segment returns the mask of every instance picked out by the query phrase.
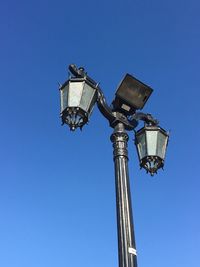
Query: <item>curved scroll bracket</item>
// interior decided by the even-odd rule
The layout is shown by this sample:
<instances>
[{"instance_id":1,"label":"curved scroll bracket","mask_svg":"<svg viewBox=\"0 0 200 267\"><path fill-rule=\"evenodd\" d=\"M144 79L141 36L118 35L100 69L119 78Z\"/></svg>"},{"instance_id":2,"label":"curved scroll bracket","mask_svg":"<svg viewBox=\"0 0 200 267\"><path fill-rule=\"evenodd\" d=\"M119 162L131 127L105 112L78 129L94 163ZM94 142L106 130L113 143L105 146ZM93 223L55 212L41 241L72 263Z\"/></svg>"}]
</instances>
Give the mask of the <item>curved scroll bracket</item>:
<instances>
[{"instance_id":1,"label":"curved scroll bracket","mask_svg":"<svg viewBox=\"0 0 200 267\"><path fill-rule=\"evenodd\" d=\"M135 120L139 122L140 120L143 121L148 125L150 125L155 126L159 124L159 121L156 119L150 114L142 113L143 112L138 112L132 115L130 120L132 121L132 120L134 121Z\"/></svg>"}]
</instances>

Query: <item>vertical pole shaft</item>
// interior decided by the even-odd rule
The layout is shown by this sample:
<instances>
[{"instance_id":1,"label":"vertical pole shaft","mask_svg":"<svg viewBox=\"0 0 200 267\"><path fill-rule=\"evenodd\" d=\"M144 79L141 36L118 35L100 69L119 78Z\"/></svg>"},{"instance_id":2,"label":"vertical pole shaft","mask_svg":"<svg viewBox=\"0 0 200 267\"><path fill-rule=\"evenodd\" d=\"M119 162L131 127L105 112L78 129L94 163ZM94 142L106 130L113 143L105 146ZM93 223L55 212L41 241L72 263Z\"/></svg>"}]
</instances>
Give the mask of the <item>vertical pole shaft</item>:
<instances>
[{"instance_id":1,"label":"vertical pole shaft","mask_svg":"<svg viewBox=\"0 0 200 267\"><path fill-rule=\"evenodd\" d=\"M113 134L111 136L111 140L113 144L114 152L113 150L115 169L116 197L117 219L118 241L118 247L119 267L137 267L136 247L135 242L134 230L133 221L131 199L130 186L128 168L128 152L127 148L128 136L122 123L118 123L114 130Z\"/></svg>"}]
</instances>

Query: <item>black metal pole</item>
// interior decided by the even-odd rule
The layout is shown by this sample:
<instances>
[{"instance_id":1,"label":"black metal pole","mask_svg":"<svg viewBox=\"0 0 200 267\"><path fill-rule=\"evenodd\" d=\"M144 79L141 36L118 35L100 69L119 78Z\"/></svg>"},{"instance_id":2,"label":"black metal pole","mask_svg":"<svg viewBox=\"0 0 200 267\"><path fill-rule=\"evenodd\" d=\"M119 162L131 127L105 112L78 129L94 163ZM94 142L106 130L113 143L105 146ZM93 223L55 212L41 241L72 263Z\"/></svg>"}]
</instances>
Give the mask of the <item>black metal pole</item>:
<instances>
[{"instance_id":1,"label":"black metal pole","mask_svg":"<svg viewBox=\"0 0 200 267\"><path fill-rule=\"evenodd\" d=\"M124 125L122 123L118 123L114 130L113 134L111 136L111 140L113 143L114 152L113 150L115 169L116 195L117 220L118 240L118 247L119 267L137 267L137 261L135 240L134 231L132 211L131 198L129 177L128 168L128 149L127 151L128 134L126 133Z\"/></svg>"}]
</instances>

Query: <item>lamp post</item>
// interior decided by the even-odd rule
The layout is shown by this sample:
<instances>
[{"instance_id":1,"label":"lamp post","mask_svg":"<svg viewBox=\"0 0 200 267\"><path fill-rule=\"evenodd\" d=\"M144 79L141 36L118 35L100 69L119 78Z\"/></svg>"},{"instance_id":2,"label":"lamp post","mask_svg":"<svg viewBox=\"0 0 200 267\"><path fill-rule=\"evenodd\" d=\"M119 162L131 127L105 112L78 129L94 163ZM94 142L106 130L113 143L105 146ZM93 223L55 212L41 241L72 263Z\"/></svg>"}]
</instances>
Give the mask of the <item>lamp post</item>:
<instances>
[{"instance_id":1,"label":"lamp post","mask_svg":"<svg viewBox=\"0 0 200 267\"><path fill-rule=\"evenodd\" d=\"M158 121L154 119L151 115L136 111L142 109L153 91L150 87L146 85L129 74L126 75L120 84L116 92L114 101L111 106L108 106L103 93L98 84L94 80L89 77L83 68L78 68L72 64L68 66L72 76L64 84L60 86L61 108L61 116L62 124L67 124L73 132L76 128L81 128L87 123L96 102L103 116L108 120L109 124L114 130L110 138L113 145L113 156L115 168L116 199L117 217L118 247L119 267L137 267L137 256L134 232L130 187L128 168L128 151L127 147L129 137L126 131L135 131L135 141L141 169L143 168L152 175L164 166L164 161L169 135L165 130L158 126ZM145 124L143 128L136 132L135 129L138 125L139 121L143 121Z\"/></svg>"}]
</instances>

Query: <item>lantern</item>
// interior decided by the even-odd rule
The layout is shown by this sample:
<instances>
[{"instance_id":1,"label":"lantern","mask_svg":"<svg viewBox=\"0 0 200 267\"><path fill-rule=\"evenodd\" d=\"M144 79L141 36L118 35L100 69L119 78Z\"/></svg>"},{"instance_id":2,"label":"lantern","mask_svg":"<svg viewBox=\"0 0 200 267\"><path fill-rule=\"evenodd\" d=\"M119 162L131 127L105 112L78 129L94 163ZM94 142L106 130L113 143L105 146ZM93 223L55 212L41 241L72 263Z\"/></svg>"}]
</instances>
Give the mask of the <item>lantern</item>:
<instances>
[{"instance_id":1,"label":"lantern","mask_svg":"<svg viewBox=\"0 0 200 267\"><path fill-rule=\"evenodd\" d=\"M163 168L168 141L169 135L165 130L158 126L147 125L135 133L135 142L137 149L139 159L141 168L143 168L153 176L157 171L158 169Z\"/></svg>"},{"instance_id":2,"label":"lantern","mask_svg":"<svg viewBox=\"0 0 200 267\"><path fill-rule=\"evenodd\" d=\"M95 103L97 99L97 91L96 87L85 78L79 78L75 77L70 79L63 84L60 88L61 110L61 116L63 124L69 124L70 129L74 131L77 127L81 128L87 123L89 118L91 114Z\"/></svg>"}]
</instances>

